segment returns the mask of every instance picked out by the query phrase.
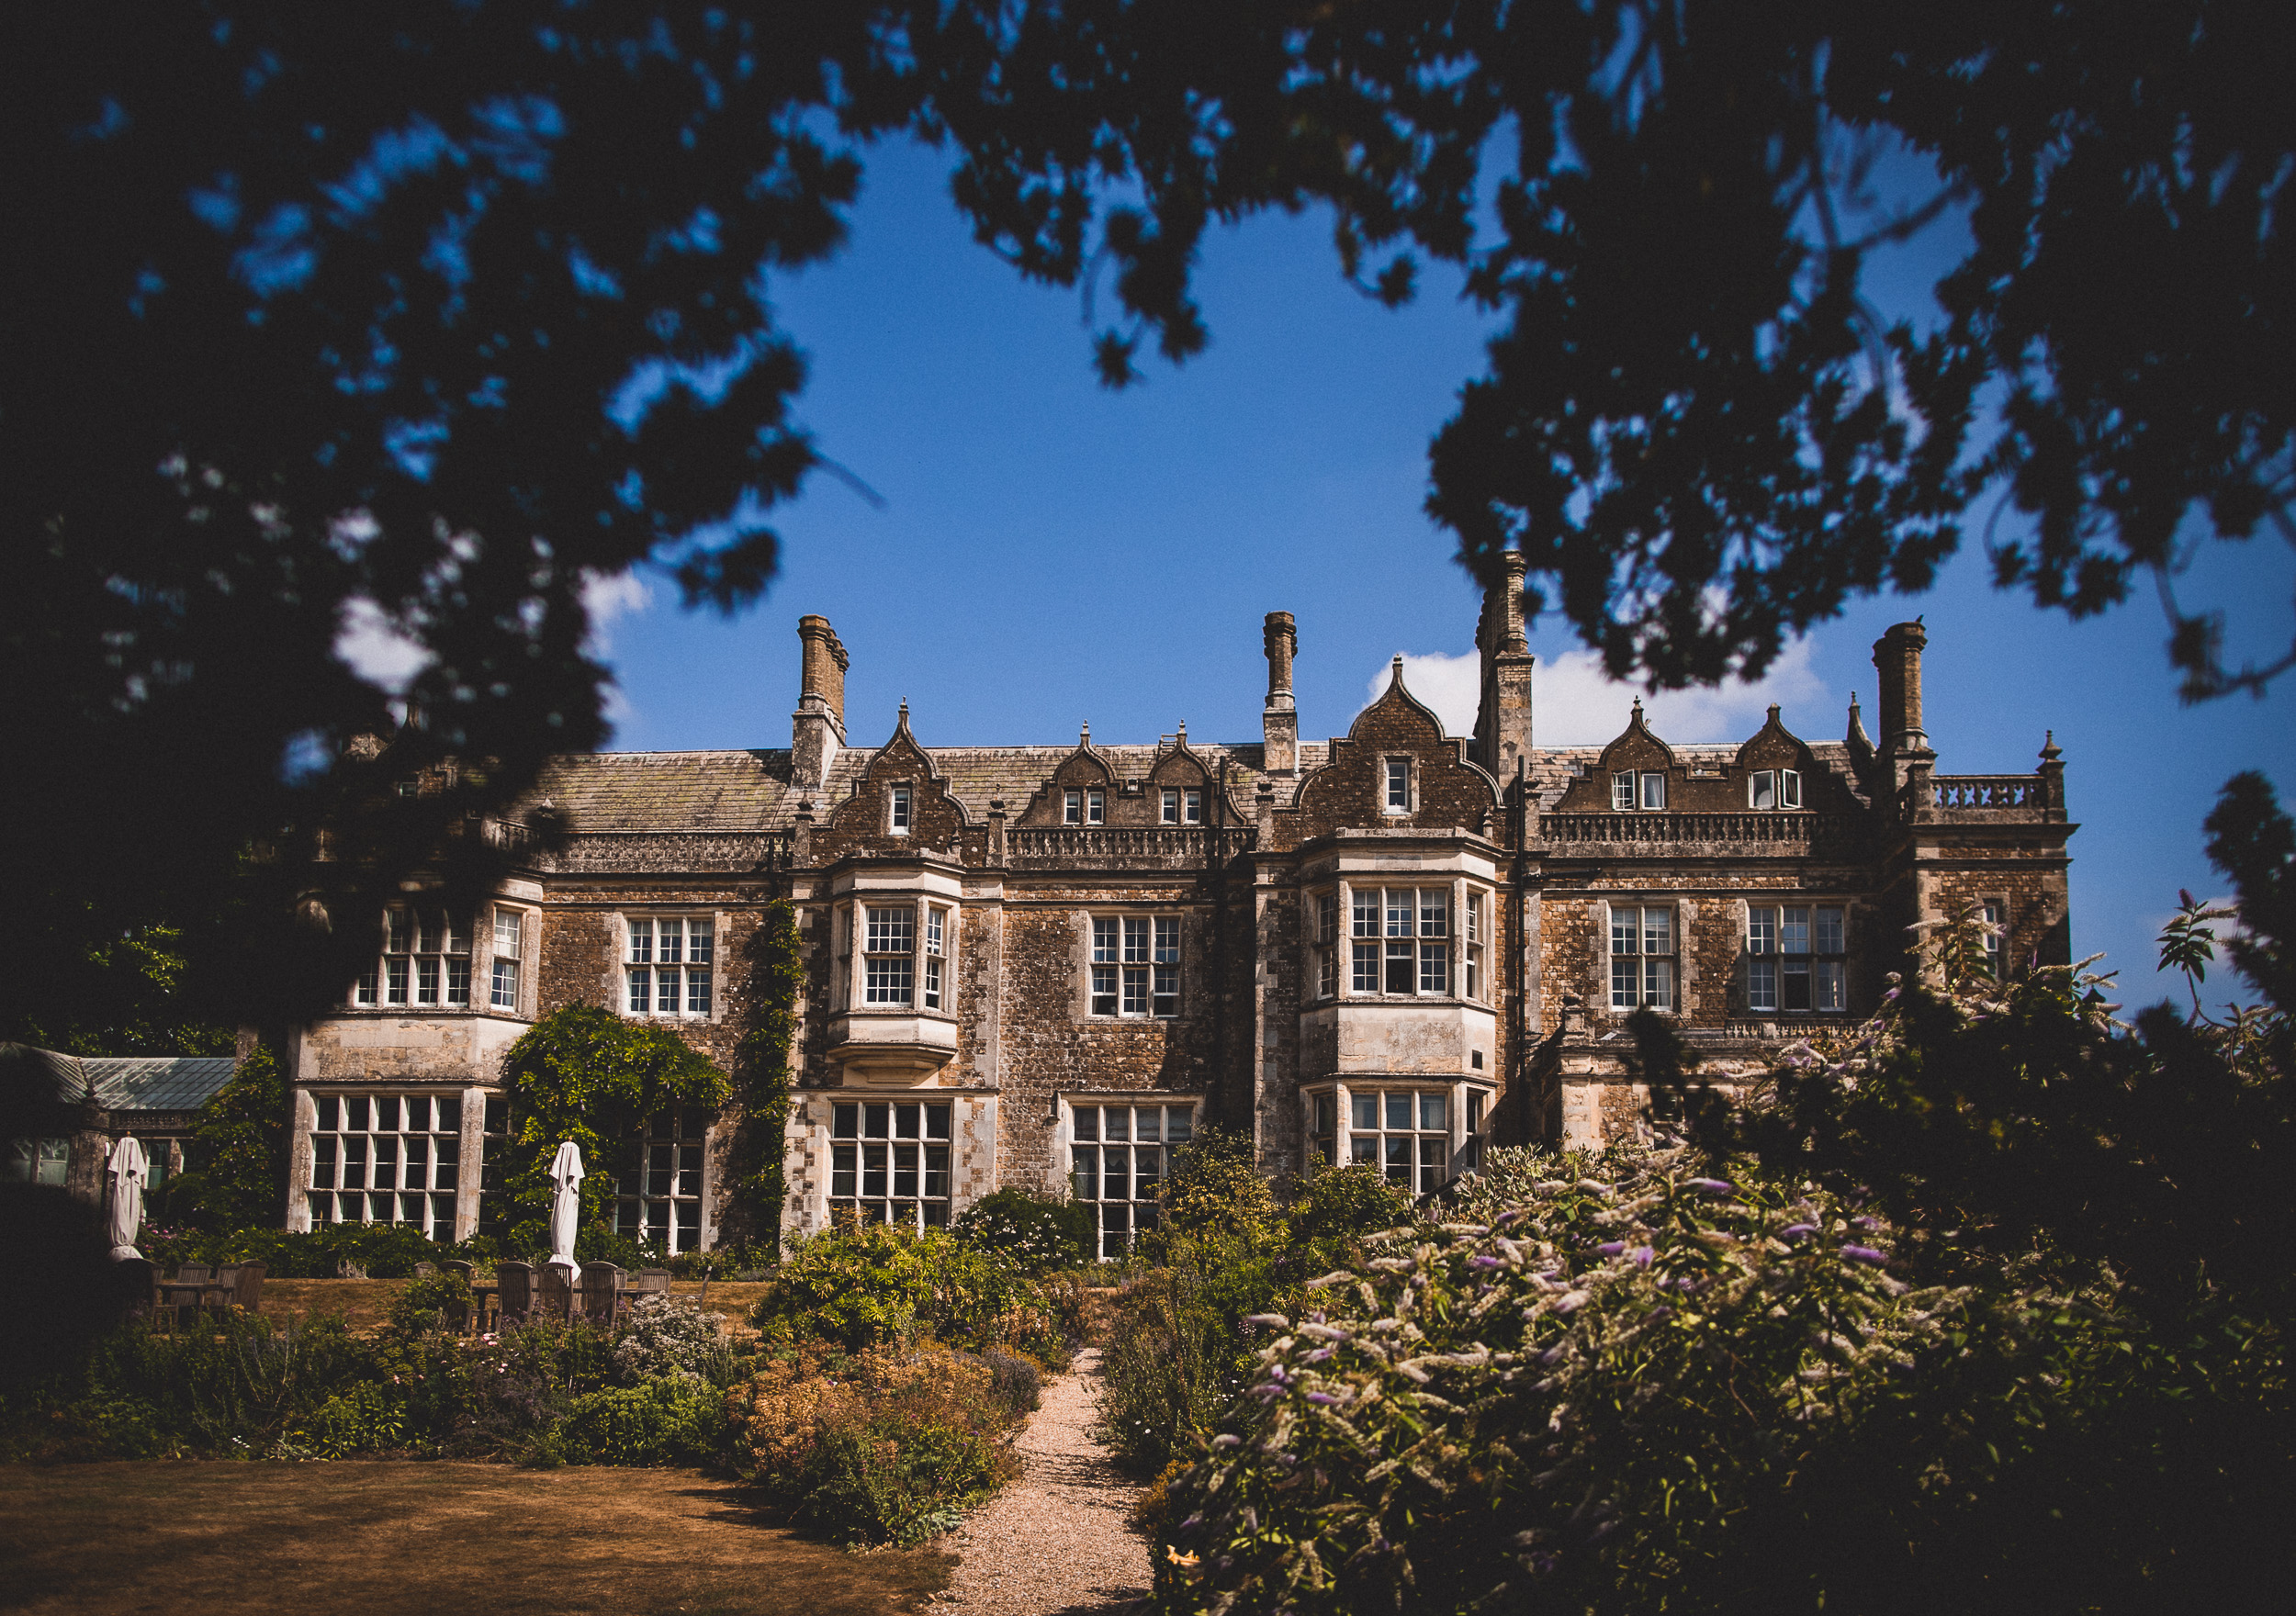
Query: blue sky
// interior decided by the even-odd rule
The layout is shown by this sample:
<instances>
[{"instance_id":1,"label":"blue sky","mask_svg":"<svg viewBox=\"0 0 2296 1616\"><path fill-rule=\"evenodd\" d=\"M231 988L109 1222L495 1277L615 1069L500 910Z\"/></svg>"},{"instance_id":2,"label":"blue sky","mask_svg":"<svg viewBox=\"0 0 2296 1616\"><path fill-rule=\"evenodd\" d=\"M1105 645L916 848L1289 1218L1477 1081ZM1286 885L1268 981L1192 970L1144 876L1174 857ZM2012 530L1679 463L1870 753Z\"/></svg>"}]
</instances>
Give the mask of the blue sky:
<instances>
[{"instance_id":1,"label":"blue sky","mask_svg":"<svg viewBox=\"0 0 2296 1616\"><path fill-rule=\"evenodd\" d=\"M1407 654L1413 689L1456 712L1478 603L1446 536L1422 515L1427 442L1480 363L1487 322L1432 274L1414 307L1388 312L1342 284L1319 216L1264 218L1213 238L1200 273L1212 347L1179 370L1153 362L1144 385L1113 395L1093 381L1077 294L1031 286L973 242L947 196L943 158L903 145L874 152L849 250L830 264L777 283L777 312L814 364L798 411L827 454L884 498L880 509L827 476L775 515L785 545L781 576L762 603L734 620L681 611L667 580L640 577L606 586L602 644L617 675L616 749L787 746L803 612L827 614L849 649L848 731L857 745L882 741L903 698L926 745L1050 743L1073 737L1086 720L1101 741L1146 742L1185 722L1199 739L1255 739L1265 678L1259 623L1271 609L1297 616L1301 735L1342 734L1394 654ZM2162 649L2164 620L2148 598L2080 625L1991 589L1973 544L1925 597L1861 601L1789 652L1761 690L1694 692L1652 702L1653 727L1677 742L1740 740L1777 699L1789 727L1809 738L1839 737L1852 690L1874 710L1870 645L1889 623L1927 616L1926 716L1942 772L2028 771L2051 728L2068 763L2076 953L2107 952L2132 1006L2162 996L2152 940L2182 887L2218 892L2199 828L2219 786L2237 769L2262 768L2289 794L2295 692L2180 708ZM1537 738L1550 745L1598 741L1623 728L1632 691L1600 681L1559 619L1536 628ZM2229 606L2234 650L2288 633L2290 556L2261 541L2245 555L2218 544L2187 582L2187 599Z\"/></svg>"}]
</instances>

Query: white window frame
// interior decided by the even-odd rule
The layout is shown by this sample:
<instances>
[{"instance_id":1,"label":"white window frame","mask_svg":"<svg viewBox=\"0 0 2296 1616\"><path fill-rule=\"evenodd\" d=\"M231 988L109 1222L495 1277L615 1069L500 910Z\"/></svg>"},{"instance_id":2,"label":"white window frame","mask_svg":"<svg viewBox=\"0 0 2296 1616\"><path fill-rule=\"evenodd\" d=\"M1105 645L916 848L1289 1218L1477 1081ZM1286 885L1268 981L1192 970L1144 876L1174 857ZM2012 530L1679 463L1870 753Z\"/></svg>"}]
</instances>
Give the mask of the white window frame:
<instances>
[{"instance_id":1,"label":"white window frame","mask_svg":"<svg viewBox=\"0 0 2296 1616\"><path fill-rule=\"evenodd\" d=\"M310 1172L302 1187L313 1228L325 1223L402 1223L418 1227L441 1241L453 1241L461 1181L462 1095L460 1092L315 1093ZM391 1183L377 1183L387 1165ZM424 1125L414 1126L419 1112Z\"/></svg>"},{"instance_id":2,"label":"white window frame","mask_svg":"<svg viewBox=\"0 0 2296 1616\"><path fill-rule=\"evenodd\" d=\"M874 903L863 900L858 907L861 931L861 1000L864 1008L914 1008L917 998L917 957L919 929L916 902Z\"/></svg>"},{"instance_id":3,"label":"white window frame","mask_svg":"<svg viewBox=\"0 0 2296 1616\"><path fill-rule=\"evenodd\" d=\"M1983 943L1988 972L1995 982L2004 980L2005 948L2009 912L2007 900L1995 898L1981 900L1979 917L1986 929L1983 935Z\"/></svg>"},{"instance_id":4,"label":"white window frame","mask_svg":"<svg viewBox=\"0 0 2296 1616\"><path fill-rule=\"evenodd\" d=\"M1165 825L1194 825L1201 823L1202 792L1200 788L1160 788L1160 823Z\"/></svg>"},{"instance_id":5,"label":"white window frame","mask_svg":"<svg viewBox=\"0 0 2296 1616\"><path fill-rule=\"evenodd\" d=\"M1348 996L1391 998L1452 998L1452 887L1448 885L1350 886Z\"/></svg>"},{"instance_id":6,"label":"white window frame","mask_svg":"<svg viewBox=\"0 0 2296 1616\"><path fill-rule=\"evenodd\" d=\"M1416 796L1413 760L1408 756L1390 756L1384 758L1381 806L1384 814L1407 815L1414 812ZM1401 801L1398 802L1399 789Z\"/></svg>"},{"instance_id":7,"label":"white window frame","mask_svg":"<svg viewBox=\"0 0 2296 1616\"><path fill-rule=\"evenodd\" d=\"M1063 795L1063 825L1075 826L1083 825L1083 807L1084 794L1082 789L1064 789Z\"/></svg>"},{"instance_id":8,"label":"white window frame","mask_svg":"<svg viewBox=\"0 0 2296 1616\"><path fill-rule=\"evenodd\" d=\"M1335 999L1339 991L1339 972L1337 963L1340 926L1340 894L1336 888L1326 888L1309 894L1309 921L1317 1000Z\"/></svg>"},{"instance_id":9,"label":"white window frame","mask_svg":"<svg viewBox=\"0 0 2296 1616\"><path fill-rule=\"evenodd\" d=\"M1088 826L1100 826L1106 824L1107 791L1103 787L1086 787L1085 791L1085 824Z\"/></svg>"},{"instance_id":10,"label":"white window frame","mask_svg":"<svg viewBox=\"0 0 2296 1616\"><path fill-rule=\"evenodd\" d=\"M393 1010L408 1014L432 1014L472 1009L472 949L469 926L444 909L411 903L388 904L383 914L381 947L376 967L358 974L348 999L352 1008Z\"/></svg>"},{"instance_id":11,"label":"white window frame","mask_svg":"<svg viewBox=\"0 0 2296 1616\"><path fill-rule=\"evenodd\" d=\"M621 915L624 937L622 1014L652 1019L714 1020L716 1001L715 962L718 926L715 912L636 912ZM666 984L671 997L667 1007L660 1001Z\"/></svg>"},{"instance_id":12,"label":"white window frame","mask_svg":"<svg viewBox=\"0 0 2296 1616\"><path fill-rule=\"evenodd\" d=\"M521 991L527 919L530 912L497 904L492 915L493 950L489 975L489 1008L516 1014L522 1009Z\"/></svg>"},{"instance_id":13,"label":"white window frame","mask_svg":"<svg viewBox=\"0 0 2296 1616\"><path fill-rule=\"evenodd\" d=\"M1183 1003L1184 957L1183 929L1178 913L1094 913L1087 916L1086 1014L1095 1018L1171 1020L1180 1016Z\"/></svg>"},{"instance_id":14,"label":"white window frame","mask_svg":"<svg viewBox=\"0 0 2296 1616\"><path fill-rule=\"evenodd\" d=\"M1469 887L1465 896L1462 995L1469 1000L1480 1002L1484 998L1483 963L1486 937L1485 911L1487 895L1481 889Z\"/></svg>"},{"instance_id":15,"label":"white window frame","mask_svg":"<svg viewBox=\"0 0 2296 1616\"><path fill-rule=\"evenodd\" d=\"M1681 1007L1679 915L1673 903L1609 903L1606 960L1609 969L1608 1002L1615 1012L1625 1013L1639 1007L1674 1015ZM1662 931L1653 925L1653 918L1663 916Z\"/></svg>"},{"instance_id":16,"label":"white window frame","mask_svg":"<svg viewBox=\"0 0 2296 1616\"><path fill-rule=\"evenodd\" d=\"M1767 1015L1833 1015L1847 1012L1847 906L1806 901L1750 903L1747 908L1747 1004L1750 1013Z\"/></svg>"},{"instance_id":17,"label":"white window frame","mask_svg":"<svg viewBox=\"0 0 2296 1616\"><path fill-rule=\"evenodd\" d=\"M1157 1192L1169 1173L1171 1150L1194 1139L1200 1122L1200 1097L1145 1094L1066 1096L1070 1191L1074 1199L1092 1209L1097 1233L1096 1255L1103 1262L1125 1256L1141 1232L1157 1226ZM1107 1193L1120 1184L1123 1195Z\"/></svg>"},{"instance_id":18,"label":"white window frame","mask_svg":"<svg viewBox=\"0 0 2296 1616\"><path fill-rule=\"evenodd\" d=\"M1452 1106L1456 1103L1452 1084L1416 1084L1404 1081L1347 1084L1348 1164L1372 1164L1389 1181L1416 1198L1440 1188L1453 1178ZM1311 1151L1328 1162L1336 1157L1341 1097L1336 1090L1310 1096Z\"/></svg>"},{"instance_id":19,"label":"white window frame","mask_svg":"<svg viewBox=\"0 0 2296 1616\"><path fill-rule=\"evenodd\" d=\"M923 927L920 941L920 1008L939 1012L945 1009L947 995L946 977L952 915L950 906L928 902L922 908Z\"/></svg>"},{"instance_id":20,"label":"white window frame","mask_svg":"<svg viewBox=\"0 0 2296 1616\"><path fill-rule=\"evenodd\" d=\"M915 797L912 782L902 781L892 784L888 793L888 835L906 837L913 833Z\"/></svg>"},{"instance_id":21,"label":"white window frame","mask_svg":"<svg viewBox=\"0 0 2296 1616\"><path fill-rule=\"evenodd\" d=\"M898 1224L915 1229L946 1226L951 1219L953 1152L953 1102L888 1099L838 1100L832 1104L828 1142L829 1181L828 1207L832 1214L850 1208L867 1221Z\"/></svg>"},{"instance_id":22,"label":"white window frame","mask_svg":"<svg viewBox=\"0 0 2296 1616\"><path fill-rule=\"evenodd\" d=\"M615 1180L614 1225L618 1233L640 1245L671 1256L703 1249L703 1210L707 1133L715 1110L698 1105L672 1105L661 1115L643 1122L638 1138L636 1168L631 1178Z\"/></svg>"},{"instance_id":23,"label":"white window frame","mask_svg":"<svg viewBox=\"0 0 2296 1616\"><path fill-rule=\"evenodd\" d=\"M1800 773L1796 770L1781 769L1750 771L1748 781L1748 807L1754 811L1799 812L1803 805Z\"/></svg>"}]
</instances>

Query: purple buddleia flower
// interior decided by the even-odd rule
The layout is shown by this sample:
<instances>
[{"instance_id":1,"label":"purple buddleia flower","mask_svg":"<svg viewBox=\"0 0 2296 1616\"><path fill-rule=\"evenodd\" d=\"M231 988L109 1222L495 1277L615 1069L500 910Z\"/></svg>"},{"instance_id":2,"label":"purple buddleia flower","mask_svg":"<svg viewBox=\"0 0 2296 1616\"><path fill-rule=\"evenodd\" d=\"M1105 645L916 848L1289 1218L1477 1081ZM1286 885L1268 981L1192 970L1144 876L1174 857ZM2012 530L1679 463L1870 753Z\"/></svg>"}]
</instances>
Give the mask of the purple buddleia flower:
<instances>
[{"instance_id":1,"label":"purple buddleia flower","mask_svg":"<svg viewBox=\"0 0 2296 1616\"><path fill-rule=\"evenodd\" d=\"M1628 1254L1630 1259L1637 1266L1647 1269L1654 1260L1655 1252L1651 1246L1647 1244L1637 1247Z\"/></svg>"},{"instance_id":2,"label":"purple buddleia flower","mask_svg":"<svg viewBox=\"0 0 2296 1616\"><path fill-rule=\"evenodd\" d=\"M1480 1270L1489 1270L1504 1266L1504 1260L1497 1257L1485 1255L1476 1255L1469 1259L1468 1263L1469 1268Z\"/></svg>"},{"instance_id":3,"label":"purple buddleia flower","mask_svg":"<svg viewBox=\"0 0 2296 1616\"><path fill-rule=\"evenodd\" d=\"M1884 1252L1870 1247L1853 1244L1845 1244L1840 1248L1840 1254L1845 1259L1875 1265L1885 1264L1889 1260Z\"/></svg>"},{"instance_id":4,"label":"purple buddleia flower","mask_svg":"<svg viewBox=\"0 0 2296 1616\"><path fill-rule=\"evenodd\" d=\"M1734 1194L1734 1185L1728 1180L1705 1177L1688 1179L1687 1184L1710 1195L1728 1195Z\"/></svg>"},{"instance_id":5,"label":"purple buddleia flower","mask_svg":"<svg viewBox=\"0 0 2296 1616\"><path fill-rule=\"evenodd\" d=\"M1333 1349L1324 1346L1310 1353L1304 1361L1310 1364L1317 1364L1329 1360L1333 1355Z\"/></svg>"},{"instance_id":6,"label":"purple buddleia flower","mask_svg":"<svg viewBox=\"0 0 2296 1616\"><path fill-rule=\"evenodd\" d=\"M1341 1399L1331 1394L1318 1391L1307 1394L1307 1401L1320 1407L1335 1407Z\"/></svg>"},{"instance_id":7,"label":"purple buddleia flower","mask_svg":"<svg viewBox=\"0 0 2296 1616\"><path fill-rule=\"evenodd\" d=\"M1614 1240L1602 1243L1596 1247L1596 1251L1604 1257L1616 1257L1626 1250L1625 1241Z\"/></svg>"},{"instance_id":8,"label":"purple buddleia flower","mask_svg":"<svg viewBox=\"0 0 2296 1616\"><path fill-rule=\"evenodd\" d=\"M1223 1433L1214 1438L1210 1445L1216 1452L1240 1446L1242 1442L1241 1437L1231 1433Z\"/></svg>"},{"instance_id":9,"label":"purple buddleia flower","mask_svg":"<svg viewBox=\"0 0 2296 1616\"><path fill-rule=\"evenodd\" d=\"M1787 1226L1780 1231L1781 1237L1789 1240L1797 1240L1818 1232L1819 1226L1813 1223L1800 1222Z\"/></svg>"}]
</instances>

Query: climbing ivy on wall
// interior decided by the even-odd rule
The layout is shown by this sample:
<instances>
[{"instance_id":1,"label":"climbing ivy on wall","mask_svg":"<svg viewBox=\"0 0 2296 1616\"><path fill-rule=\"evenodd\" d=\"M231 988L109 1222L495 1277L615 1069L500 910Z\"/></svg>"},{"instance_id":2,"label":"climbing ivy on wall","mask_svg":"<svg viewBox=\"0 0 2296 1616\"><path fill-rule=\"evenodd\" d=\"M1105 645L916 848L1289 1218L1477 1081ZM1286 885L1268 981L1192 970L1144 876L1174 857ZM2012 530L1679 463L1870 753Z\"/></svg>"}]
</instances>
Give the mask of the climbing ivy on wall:
<instances>
[{"instance_id":1,"label":"climbing ivy on wall","mask_svg":"<svg viewBox=\"0 0 2296 1616\"><path fill-rule=\"evenodd\" d=\"M733 1095L733 1081L672 1030L626 1020L602 1007L577 1004L541 1018L504 1053L503 1076L512 1099L512 1130L505 1160L504 1216L513 1251L537 1246L545 1238L551 1191L547 1171L559 1142L570 1139L580 1148L586 1173L580 1185L580 1227L585 1230L611 1230L613 1183L636 1171L640 1123L675 1103L718 1107Z\"/></svg>"},{"instance_id":2,"label":"climbing ivy on wall","mask_svg":"<svg viewBox=\"0 0 2296 1616\"><path fill-rule=\"evenodd\" d=\"M755 1022L737 1047L735 1084L743 1113L729 1164L733 1188L728 1221L751 1241L778 1240L784 1194L784 1149L791 1094L790 1060L796 1028L796 1006L803 982L802 952L793 909L785 900L769 904L751 943L750 980Z\"/></svg>"}]
</instances>

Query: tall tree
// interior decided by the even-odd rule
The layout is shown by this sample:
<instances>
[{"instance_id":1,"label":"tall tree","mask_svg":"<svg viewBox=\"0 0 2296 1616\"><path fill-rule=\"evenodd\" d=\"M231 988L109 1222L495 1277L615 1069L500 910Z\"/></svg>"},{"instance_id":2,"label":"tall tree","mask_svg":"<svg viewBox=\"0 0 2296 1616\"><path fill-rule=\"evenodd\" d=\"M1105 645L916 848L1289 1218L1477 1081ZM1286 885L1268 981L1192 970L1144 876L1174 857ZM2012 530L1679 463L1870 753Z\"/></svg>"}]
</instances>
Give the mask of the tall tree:
<instances>
[{"instance_id":1,"label":"tall tree","mask_svg":"<svg viewBox=\"0 0 2296 1616\"><path fill-rule=\"evenodd\" d=\"M180 925L202 1008L242 1019L316 1003L345 981L384 897L420 864L476 892L501 854L473 827L519 797L547 754L597 741L602 670L585 652L584 589L642 561L673 570L692 603L737 608L772 576L771 511L818 460L787 410L805 367L772 315L769 276L835 251L868 140L905 130L953 150L956 196L983 241L1032 277L1110 286L1094 360L1121 384L1144 341L1180 360L1207 340L1190 275L1205 230L1266 208L1332 207L1342 270L1389 302L1411 296L1420 257L1454 262L1507 324L1433 449L1431 504L1480 574L1510 544L1615 672L1674 684L1753 671L1855 591L1924 586L1984 498L2006 499L2032 521L1989 539L2001 577L2077 613L2102 609L2150 577L2168 602L2189 695L2263 687L2288 660L2228 667L2212 617L2175 602L2192 535L2292 537L2289 293L2277 211L2296 160L2285 95L2290 50L2257 0L2180 0L2137 9L2083 0L1890 9L1805 0L1749 12L1691 0L954 0L675 8L639 0L400 0L319 11L274 0L93 1L0 12L0 748L6 1010L56 1005L128 940ZM1965 211L1974 244L1938 285L1940 325L1883 328L1866 293L1873 255L1949 209ZM385 689L342 653L352 643L400 656L404 690ZM1879 185L1881 172L1935 176L1919 195Z\"/></svg>"}]
</instances>

